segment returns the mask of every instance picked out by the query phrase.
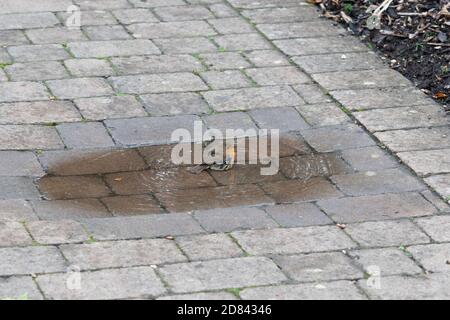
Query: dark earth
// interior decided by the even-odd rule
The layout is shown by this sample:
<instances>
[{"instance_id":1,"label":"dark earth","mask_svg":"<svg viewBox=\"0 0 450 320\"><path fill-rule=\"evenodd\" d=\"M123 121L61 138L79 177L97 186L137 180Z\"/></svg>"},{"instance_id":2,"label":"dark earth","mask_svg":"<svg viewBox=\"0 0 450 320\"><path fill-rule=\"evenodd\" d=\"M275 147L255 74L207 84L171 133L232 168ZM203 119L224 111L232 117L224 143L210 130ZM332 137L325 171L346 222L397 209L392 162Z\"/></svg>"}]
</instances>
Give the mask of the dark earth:
<instances>
[{"instance_id":1,"label":"dark earth","mask_svg":"<svg viewBox=\"0 0 450 320\"><path fill-rule=\"evenodd\" d=\"M382 54L390 63L391 67L397 70L416 84L416 86L442 104L446 110L450 112L450 0L335 0L308 0L321 6L325 16L346 25L350 31L359 36L375 50ZM381 15L381 21L377 27L371 28L374 18L370 18L374 10L384 3L388 4L391 2L388 8Z\"/></svg>"}]
</instances>

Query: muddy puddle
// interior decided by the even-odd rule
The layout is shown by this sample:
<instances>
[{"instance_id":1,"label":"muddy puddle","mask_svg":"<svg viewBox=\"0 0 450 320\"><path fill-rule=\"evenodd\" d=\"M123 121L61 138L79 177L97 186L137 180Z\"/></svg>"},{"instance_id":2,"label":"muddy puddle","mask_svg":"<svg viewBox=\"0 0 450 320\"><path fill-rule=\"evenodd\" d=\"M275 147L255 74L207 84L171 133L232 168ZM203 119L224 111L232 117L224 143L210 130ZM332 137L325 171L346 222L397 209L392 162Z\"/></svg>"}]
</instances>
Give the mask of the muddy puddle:
<instances>
[{"instance_id":1,"label":"muddy puddle","mask_svg":"<svg viewBox=\"0 0 450 320\"><path fill-rule=\"evenodd\" d=\"M324 190L331 188L326 177L348 172L349 168L336 153L317 154L296 134L285 134L280 137L279 152L279 169L275 174L263 175L261 169L271 164L262 164L258 155L256 165L248 140L245 146L245 163L236 164L228 171L219 171L223 168L193 170L194 165L175 165L171 160L173 145L153 146L125 149L48 151L39 156L47 171L47 175L36 181L43 198L36 206L39 214L39 209L47 214L59 215L63 218L84 218L156 214L172 212L184 212L196 210L277 203L295 200L308 200Z\"/></svg>"}]
</instances>

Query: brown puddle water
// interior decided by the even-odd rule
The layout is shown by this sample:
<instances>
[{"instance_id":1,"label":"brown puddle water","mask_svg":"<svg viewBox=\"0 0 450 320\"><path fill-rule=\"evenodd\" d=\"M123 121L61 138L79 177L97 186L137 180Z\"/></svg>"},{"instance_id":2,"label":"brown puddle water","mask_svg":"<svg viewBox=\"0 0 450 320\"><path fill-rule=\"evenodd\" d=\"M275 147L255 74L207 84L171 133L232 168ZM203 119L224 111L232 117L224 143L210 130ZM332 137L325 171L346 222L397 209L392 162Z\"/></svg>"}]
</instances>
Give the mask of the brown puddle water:
<instances>
[{"instance_id":1,"label":"brown puddle water","mask_svg":"<svg viewBox=\"0 0 450 320\"><path fill-rule=\"evenodd\" d=\"M337 154L331 153L317 154L297 134L285 134L280 137L280 169L277 174L269 176L260 175L261 165L250 164L238 165L228 171L217 171L207 170L194 175L187 166L174 166L170 159L173 145L153 146L126 149L77 151L50 151L41 155L40 159L46 168L47 175L37 181L44 200L35 205L39 215L39 210L45 211L44 215L54 213L62 218L84 218L165 213L170 212L185 212L195 210L266 204L308 200L312 200L323 192L332 193L337 192L325 177L332 175L350 172L349 168Z\"/></svg>"}]
</instances>

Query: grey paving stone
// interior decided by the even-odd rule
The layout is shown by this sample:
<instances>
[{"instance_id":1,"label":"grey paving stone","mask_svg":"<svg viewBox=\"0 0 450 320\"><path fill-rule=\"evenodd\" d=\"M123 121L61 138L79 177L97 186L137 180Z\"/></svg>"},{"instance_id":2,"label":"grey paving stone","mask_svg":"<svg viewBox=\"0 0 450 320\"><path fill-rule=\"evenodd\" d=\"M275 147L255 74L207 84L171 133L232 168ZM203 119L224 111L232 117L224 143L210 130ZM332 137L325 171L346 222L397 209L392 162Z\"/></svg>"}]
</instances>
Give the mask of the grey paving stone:
<instances>
[{"instance_id":1,"label":"grey paving stone","mask_svg":"<svg viewBox=\"0 0 450 320\"><path fill-rule=\"evenodd\" d=\"M0 150L19 150L42 149L55 149L62 148L63 145L55 129L49 127L25 125L0 125Z\"/></svg>"},{"instance_id":2,"label":"grey paving stone","mask_svg":"<svg viewBox=\"0 0 450 320\"><path fill-rule=\"evenodd\" d=\"M117 20L113 17L111 13L107 11L97 10L92 11L83 11L81 18L81 25L83 26L102 25L106 25L117 24ZM71 13L63 12L58 12L57 15L64 24L67 25L67 22L71 20L67 19L70 17Z\"/></svg>"},{"instance_id":3,"label":"grey paving stone","mask_svg":"<svg viewBox=\"0 0 450 320\"><path fill-rule=\"evenodd\" d=\"M186 236L177 238L176 241L183 252L188 256L190 260L201 260L216 259L238 257L243 255L243 251L239 248L235 242L233 242L229 236L225 234L208 234L206 235Z\"/></svg>"},{"instance_id":4,"label":"grey paving stone","mask_svg":"<svg viewBox=\"0 0 450 320\"><path fill-rule=\"evenodd\" d=\"M127 27L134 37L139 38L155 39L160 38L175 38L203 36L211 36L217 33L204 21L180 21L178 22L145 23L134 24Z\"/></svg>"},{"instance_id":5,"label":"grey paving stone","mask_svg":"<svg viewBox=\"0 0 450 320\"><path fill-rule=\"evenodd\" d=\"M153 116L173 115L184 114L193 114L208 113L210 109L201 96L195 93L169 93L165 94L160 94L142 95L140 97L144 104L146 110Z\"/></svg>"},{"instance_id":6,"label":"grey paving stone","mask_svg":"<svg viewBox=\"0 0 450 320\"><path fill-rule=\"evenodd\" d=\"M300 71L296 68L287 66L287 67L261 68L247 69L246 72L257 84L270 86L271 85L289 85L302 84L306 83L311 82L308 76Z\"/></svg>"},{"instance_id":7,"label":"grey paving stone","mask_svg":"<svg viewBox=\"0 0 450 320\"><path fill-rule=\"evenodd\" d=\"M298 6L300 7L285 8L287 7L275 8L265 8L254 10L243 10L241 13L250 20L255 23L278 23L295 22L308 21L313 20L317 18L318 14L317 10L313 7L309 6Z\"/></svg>"},{"instance_id":8,"label":"grey paving stone","mask_svg":"<svg viewBox=\"0 0 450 320\"><path fill-rule=\"evenodd\" d=\"M446 243L444 244L440 244L420 245L408 247L407 249L420 264L427 270L431 272L448 272L450 269L450 264L448 263L450 254L450 244Z\"/></svg>"},{"instance_id":9,"label":"grey paving stone","mask_svg":"<svg viewBox=\"0 0 450 320\"><path fill-rule=\"evenodd\" d=\"M47 100L49 99L49 95L46 89L42 84L33 82L6 82L4 83L0 83L0 102L7 102L26 101Z\"/></svg>"},{"instance_id":10,"label":"grey paving stone","mask_svg":"<svg viewBox=\"0 0 450 320\"><path fill-rule=\"evenodd\" d=\"M348 123L352 120L334 103L319 103L321 104L309 105L302 105L296 108L305 119L306 119L308 123L315 127L329 126L340 125Z\"/></svg>"},{"instance_id":11,"label":"grey paving stone","mask_svg":"<svg viewBox=\"0 0 450 320\"><path fill-rule=\"evenodd\" d=\"M34 184L32 179L27 177L3 177L0 181L0 199L38 199L40 196Z\"/></svg>"},{"instance_id":12,"label":"grey paving stone","mask_svg":"<svg viewBox=\"0 0 450 320\"><path fill-rule=\"evenodd\" d=\"M31 3L26 0L4 0L0 9L0 13L3 14L15 13L30 12L53 11L65 11L68 6L72 5L72 2L69 0L43 0L36 2Z\"/></svg>"},{"instance_id":13,"label":"grey paving stone","mask_svg":"<svg viewBox=\"0 0 450 320\"><path fill-rule=\"evenodd\" d=\"M377 276L371 273L376 267L379 271L381 276L408 274L410 275L423 273L422 271L404 252L399 249L389 248L385 248L381 249L371 249L359 250L350 252L350 256L354 259L354 262L361 266L366 273Z\"/></svg>"},{"instance_id":14,"label":"grey paving stone","mask_svg":"<svg viewBox=\"0 0 450 320\"><path fill-rule=\"evenodd\" d=\"M143 108L141 103L134 97L130 95L125 95L123 96L117 96L75 99L74 101L76 105L85 119L90 120L99 120L121 118L142 117L147 115Z\"/></svg>"},{"instance_id":15,"label":"grey paving stone","mask_svg":"<svg viewBox=\"0 0 450 320\"><path fill-rule=\"evenodd\" d=\"M29 203L23 200L0 200L0 220L5 221L13 221L20 222L29 221L33 221L38 219Z\"/></svg>"},{"instance_id":16,"label":"grey paving stone","mask_svg":"<svg viewBox=\"0 0 450 320\"><path fill-rule=\"evenodd\" d=\"M210 91L203 94L208 103L217 111L249 110L250 109L261 108L282 107L295 106L301 101L297 94L289 87L285 86L275 87L247 88L232 90Z\"/></svg>"},{"instance_id":17,"label":"grey paving stone","mask_svg":"<svg viewBox=\"0 0 450 320\"><path fill-rule=\"evenodd\" d=\"M325 20L317 20L319 21L301 22L294 23L258 24L257 28L271 40L279 39L296 38L310 38L328 36L336 36L340 34L344 34L345 30L342 28L337 28L329 22Z\"/></svg>"},{"instance_id":18,"label":"grey paving stone","mask_svg":"<svg viewBox=\"0 0 450 320\"><path fill-rule=\"evenodd\" d=\"M195 217L208 232L229 232L244 229L257 229L277 227L277 224L270 218L267 215L263 210L256 208L227 208L225 209L218 209L199 211L195 213Z\"/></svg>"},{"instance_id":19,"label":"grey paving stone","mask_svg":"<svg viewBox=\"0 0 450 320\"><path fill-rule=\"evenodd\" d=\"M21 30L0 30L0 46L4 47L9 46L28 44L29 44L29 41L25 36L24 32Z\"/></svg>"},{"instance_id":20,"label":"grey paving stone","mask_svg":"<svg viewBox=\"0 0 450 320\"><path fill-rule=\"evenodd\" d=\"M381 109L358 112L353 114L369 131L377 131L425 127L441 125L448 125L449 123L445 116L443 111L440 106L434 105L429 105L425 106L419 106L400 108Z\"/></svg>"},{"instance_id":21,"label":"grey paving stone","mask_svg":"<svg viewBox=\"0 0 450 320\"><path fill-rule=\"evenodd\" d=\"M290 107L284 107L280 108L258 109L249 111L250 116L254 119L260 128L267 129L278 129L281 131L296 131L309 128L309 126L296 110Z\"/></svg>"},{"instance_id":22,"label":"grey paving stone","mask_svg":"<svg viewBox=\"0 0 450 320\"><path fill-rule=\"evenodd\" d=\"M399 163L392 157L378 147L369 147L365 148L361 148L345 150L342 152L342 156L345 161L349 163L354 170L359 171L376 171L386 169L394 168L399 166Z\"/></svg>"},{"instance_id":23,"label":"grey paving stone","mask_svg":"<svg viewBox=\"0 0 450 320\"><path fill-rule=\"evenodd\" d=\"M42 45L28 45L8 47L8 51L13 58L17 62L35 62L53 60L62 60L70 58L70 56L65 49L61 45L55 44L46 44Z\"/></svg>"},{"instance_id":24,"label":"grey paving stone","mask_svg":"<svg viewBox=\"0 0 450 320\"><path fill-rule=\"evenodd\" d=\"M99 2L100 1L82 0L74 0L75 4L77 4L81 9L82 10L107 10L112 9L127 8L131 7L129 2L125 0L103 0Z\"/></svg>"},{"instance_id":25,"label":"grey paving stone","mask_svg":"<svg viewBox=\"0 0 450 320\"><path fill-rule=\"evenodd\" d=\"M92 77L109 76L114 74L114 71L111 66L106 60L98 59L71 59L64 62L70 73L76 77Z\"/></svg>"},{"instance_id":26,"label":"grey paving stone","mask_svg":"<svg viewBox=\"0 0 450 320\"><path fill-rule=\"evenodd\" d=\"M372 299L383 300L434 300L449 299L450 294L448 290L449 282L448 274L443 273L441 274L421 275L416 277L404 276L400 276L386 277L381 279L381 287L368 286L366 280L360 280L359 284L369 295Z\"/></svg>"},{"instance_id":27,"label":"grey paving stone","mask_svg":"<svg viewBox=\"0 0 450 320\"><path fill-rule=\"evenodd\" d=\"M398 153L398 155L402 161L415 171L417 174L422 176L431 174L450 173L450 149L442 149L440 150L416 151Z\"/></svg>"},{"instance_id":28,"label":"grey paving stone","mask_svg":"<svg viewBox=\"0 0 450 320\"><path fill-rule=\"evenodd\" d=\"M106 209L104 205L100 203L100 201L96 199L83 199L79 200L65 200L43 201L33 201L32 204L38 216L43 220L80 220L90 218L103 218L112 216Z\"/></svg>"},{"instance_id":29,"label":"grey paving stone","mask_svg":"<svg viewBox=\"0 0 450 320\"><path fill-rule=\"evenodd\" d=\"M68 279L68 274L63 274L43 275L38 277L37 281L40 287L48 299L65 300L103 300L137 298L148 298L161 295L167 292L163 284L159 279L152 268L148 267L140 267L138 268L114 269L81 273L81 289L77 290L68 289L66 283Z\"/></svg>"},{"instance_id":30,"label":"grey paving stone","mask_svg":"<svg viewBox=\"0 0 450 320\"><path fill-rule=\"evenodd\" d=\"M241 298L245 300L267 300L271 299L276 300L343 300L365 300L367 299L351 281L335 281L334 282L292 285L272 286L257 288L250 288L243 290L240 294Z\"/></svg>"},{"instance_id":31,"label":"grey paving stone","mask_svg":"<svg viewBox=\"0 0 450 320\"><path fill-rule=\"evenodd\" d=\"M178 293L229 288L238 288L248 286L275 284L286 280L286 278L271 260L263 257L249 257L247 258L237 258L211 261L169 265L161 268L160 272L162 276L174 292Z\"/></svg>"},{"instance_id":32,"label":"grey paving stone","mask_svg":"<svg viewBox=\"0 0 450 320\"><path fill-rule=\"evenodd\" d=\"M197 222L188 214L168 214L164 215L139 216L120 218L92 219L85 221L85 225L95 238L99 240L130 239L154 237L160 237L170 235L174 236L179 235L199 234L204 232Z\"/></svg>"},{"instance_id":33,"label":"grey paving stone","mask_svg":"<svg viewBox=\"0 0 450 320\"><path fill-rule=\"evenodd\" d=\"M446 148L450 148L450 128L446 127L437 127L433 128L425 128L406 130L400 130L381 132L376 133L377 138L385 144L391 150L395 152L408 151L432 149Z\"/></svg>"},{"instance_id":34,"label":"grey paving stone","mask_svg":"<svg viewBox=\"0 0 450 320\"><path fill-rule=\"evenodd\" d=\"M352 110L367 110L365 109L400 107L404 107L418 105L428 105L432 102L425 94L414 87L406 87L404 88L379 88L356 90L352 90L332 91L330 94L349 109Z\"/></svg>"},{"instance_id":35,"label":"grey paving stone","mask_svg":"<svg viewBox=\"0 0 450 320\"><path fill-rule=\"evenodd\" d=\"M160 56L137 56L111 59L111 60L119 74L131 74L154 73L190 72L197 71L198 72L205 70L200 61L189 55L162 55Z\"/></svg>"},{"instance_id":36,"label":"grey paving stone","mask_svg":"<svg viewBox=\"0 0 450 320\"><path fill-rule=\"evenodd\" d=\"M189 294L185 294L166 296L156 299L159 300L216 300L220 301L227 300L237 300L236 296L230 293L226 292L218 291L220 292L209 292L199 293Z\"/></svg>"},{"instance_id":37,"label":"grey paving stone","mask_svg":"<svg viewBox=\"0 0 450 320\"><path fill-rule=\"evenodd\" d=\"M180 0L152 0L151 2L144 0L129 0L130 3L134 6L138 8L154 8L162 6L170 6L183 5L187 4L184 1Z\"/></svg>"},{"instance_id":38,"label":"grey paving stone","mask_svg":"<svg viewBox=\"0 0 450 320\"><path fill-rule=\"evenodd\" d=\"M255 51L245 52L244 55L247 59L257 67L274 67L290 65L289 61L286 58L282 53L276 50L253 50Z\"/></svg>"},{"instance_id":39,"label":"grey paving stone","mask_svg":"<svg viewBox=\"0 0 450 320\"><path fill-rule=\"evenodd\" d=\"M56 247L26 247L22 248L0 248L0 276L20 275L41 273L60 272L65 271L66 267L65 261Z\"/></svg>"},{"instance_id":40,"label":"grey paving stone","mask_svg":"<svg viewBox=\"0 0 450 320\"><path fill-rule=\"evenodd\" d=\"M216 52L217 48L208 38L204 37L190 37L188 38L175 38L159 39L155 39L154 42L161 50L164 54L194 54L206 52Z\"/></svg>"},{"instance_id":41,"label":"grey paving stone","mask_svg":"<svg viewBox=\"0 0 450 320\"><path fill-rule=\"evenodd\" d=\"M271 7L276 7L280 6L289 7L294 6L305 5L304 1L302 0L260 0L256 2L253 0L229 0L229 3L233 6L237 8L250 9L264 8Z\"/></svg>"},{"instance_id":42,"label":"grey paving stone","mask_svg":"<svg viewBox=\"0 0 450 320\"><path fill-rule=\"evenodd\" d=\"M362 129L354 125L350 124L340 126L312 129L303 131L302 134L306 141L315 149L320 152L329 152L341 150L352 149L360 147L372 146L376 143Z\"/></svg>"},{"instance_id":43,"label":"grey paving stone","mask_svg":"<svg viewBox=\"0 0 450 320\"><path fill-rule=\"evenodd\" d=\"M411 222L407 220L394 220L390 221L377 221L346 225L346 232L363 247L395 246L416 244L421 243L429 243L430 241L427 235L423 233L420 229Z\"/></svg>"},{"instance_id":44,"label":"grey paving stone","mask_svg":"<svg viewBox=\"0 0 450 320\"><path fill-rule=\"evenodd\" d=\"M119 92L124 93L136 94L155 93L175 92L208 90L208 88L202 80L197 76L191 73L169 73L165 74L143 75L132 76L112 77L111 79L113 87Z\"/></svg>"},{"instance_id":45,"label":"grey paving stone","mask_svg":"<svg viewBox=\"0 0 450 320\"><path fill-rule=\"evenodd\" d=\"M0 151L0 176L26 176L39 177L44 175L44 171L42 170L41 166L37 160L36 156L31 152L9 151Z\"/></svg>"},{"instance_id":46,"label":"grey paving stone","mask_svg":"<svg viewBox=\"0 0 450 320\"><path fill-rule=\"evenodd\" d=\"M180 252L173 241L164 239L152 239L148 240L136 240L103 242L98 242L90 244L86 244L64 245L60 247L63 254L72 265L76 265L83 270L91 270L108 268L146 266L168 263L183 262L187 260L185 256Z\"/></svg>"},{"instance_id":47,"label":"grey paving stone","mask_svg":"<svg viewBox=\"0 0 450 320\"><path fill-rule=\"evenodd\" d=\"M201 73L200 75L204 80L213 90L228 89L234 89L254 86L251 82L241 71L233 70L227 70L223 71L210 71Z\"/></svg>"},{"instance_id":48,"label":"grey paving stone","mask_svg":"<svg viewBox=\"0 0 450 320\"><path fill-rule=\"evenodd\" d=\"M0 104L0 123L5 124L25 124L50 123L80 121L81 117L79 113L71 102L65 101L38 101L34 102L21 102Z\"/></svg>"},{"instance_id":49,"label":"grey paving stone","mask_svg":"<svg viewBox=\"0 0 450 320\"><path fill-rule=\"evenodd\" d=\"M448 228L450 225L450 216L446 215L436 216L428 218L419 219L415 220L416 223L429 235L430 235L433 240L440 242L446 242L450 241L450 235L448 232Z\"/></svg>"},{"instance_id":50,"label":"grey paving stone","mask_svg":"<svg viewBox=\"0 0 450 320\"><path fill-rule=\"evenodd\" d=\"M290 56L312 55L340 53L361 52L368 51L368 48L361 43L358 39L346 37L325 37L321 38L303 38L297 39L275 40L273 42L281 51Z\"/></svg>"},{"instance_id":51,"label":"grey paving stone","mask_svg":"<svg viewBox=\"0 0 450 320\"><path fill-rule=\"evenodd\" d=\"M61 136L66 146L70 148L84 148L107 147L111 147L115 145L108 133L105 127L101 123L95 122L91 122L89 123L69 123L58 125L57 129Z\"/></svg>"},{"instance_id":52,"label":"grey paving stone","mask_svg":"<svg viewBox=\"0 0 450 320\"><path fill-rule=\"evenodd\" d=\"M26 34L29 39L35 44L61 44L73 41L83 41L88 40L81 30L74 29L70 29L65 27L54 27L56 28L35 29L25 30Z\"/></svg>"},{"instance_id":53,"label":"grey paving stone","mask_svg":"<svg viewBox=\"0 0 450 320\"><path fill-rule=\"evenodd\" d=\"M69 220L61 220L57 221L32 221L27 223L27 228L33 237L33 239L39 243L48 245L57 244L73 243L82 242L88 240L88 235L80 223L75 221Z\"/></svg>"},{"instance_id":54,"label":"grey paving stone","mask_svg":"<svg viewBox=\"0 0 450 320\"><path fill-rule=\"evenodd\" d=\"M4 247L25 246L32 244L32 240L30 236L22 223L11 221L0 221L0 247Z\"/></svg>"},{"instance_id":55,"label":"grey paving stone","mask_svg":"<svg viewBox=\"0 0 450 320\"><path fill-rule=\"evenodd\" d=\"M233 112L231 113L222 113L209 115L203 117L204 122L205 122L209 129L217 129L221 131L224 136L229 128L231 130L236 130L241 129L246 131L250 129L258 129L250 117L246 113L242 112ZM256 131L252 134L255 135Z\"/></svg>"},{"instance_id":56,"label":"grey paving stone","mask_svg":"<svg viewBox=\"0 0 450 320\"><path fill-rule=\"evenodd\" d=\"M69 76L67 72L60 62L52 61L41 61L43 62L16 63L6 67L5 69L8 74L13 81L25 81L23 80L37 81L68 78Z\"/></svg>"},{"instance_id":57,"label":"grey paving stone","mask_svg":"<svg viewBox=\"0 0 450 320\"><path fill-rule=\"evenodd\" d=\"M54 14L50 12L44 12L38 13L9 14L4 14L0 15L0 30L15 30L22 29L41 28L54 27L60 23Z\"/></svg>"},{"instance_id":58,"label":"grey paving stone","mask_svg":"<svg viewBox=\"0 0 450 320\"><path fill-rule=\"evenodd\" d=\"M358 197L330 200L319 201L318 204L322 209L336 221L342 223L376 220L383 220L395 218L422 216L426 216L434 214L436 209L420 195L415 193L406 193L404 194L392 194L369 196Z\"/></svg>"},{"instance_id":59,"label":"grey paving stone","mask_svg":"<svg viewBox=\"0 0 450 320\"><path fill-rule=\"evenodd\" d=\"M346 53L306 56L294 57L293 61L304 70L309 73L334 72L339 71L367 70L384 68L385 66L374 52L360 52L358 53Z\"/></svg>"},{"instance_id":60,"label":"grey paving stone","mask_svg":"<svg viewBox=\"0 0 450 320\"><path fill-rule=\"evenodd\" d=\"M233 232L232 235L246 252L256 255L265 254L287 254L304 253L337 250L355 247L354 242L348 237L341 230L334 226L316 226L310 227L284 229L256 230Z\"/></svg>"},{"instance_id":61,"label":"grey paving stone","mask_svg":"<svg viewBox=\"0 0 450 320\"><path fill-rule=\"evenodd\" d=\"M0 82L8 81L8 79L4 71L2 70L4 69L0 69Z\"/></svg>"},{"instance_id":62,"label":"grey paving stone","mask_svg":"<svg viewBox=\"0 0 450 320\"><path fill-rule=\"evenodd\" d=\"M207 21L221 34L230 34L251 33L255 31L252 26L242 18L232 17L233 18L215 19L211 19Z\"/></svg>"},{"instance_id":63,"label":"grey paving stone","mask_svg":"<svg viewBox=\"0 0 450 320\"><path fill-rule=\"evenodd\" d=\"M390 170L378 171L371 171L359 173L343 175L337 175L330 177L334 182L346 195L356 196L389 193L398 193L403 192L424 190L427 187L407 171L398 169L388 169Z\"/></svg>"},{"instance_id":64,"label":"grey paving stone","mask_svg":"<svg viewBox=\"0 0 450 320\"><path fill-rule=\"evenodd\" d=\"M260 35L256 33L250 33L246 34L242 34L234 35L236 34L218 36L214 37L214 41L224 50L229 51L238 51L257 50L272 49L272 45L268 42Z\"/></svg>"},{"instance_id":65,"label":"grey paving stone","mask_svg":"<svg viewBox=\"0 0 450 320\"><path fill-rule=\"evenodd\" d=\"M283 227L299 227L314 226L332 224L332 220L330 219L314 205L309 203L303 203L301 204L293 204L279 205L269 206L265 208L265 211L279 224Z\"/></svg>"},{"instance_id":66,"label":"grey paving stone","mask_svg":"<svg viewBox=\"0 0 450 320\"><path fill-rule=\"evenodd\" d=\"M232 9L232 8L225 4L221 3L210 4L209 8L214 14L217 18L222 18L233 17L238 16L238 13Z\"/></svg>"},{"instance_id":67,"label":"grey paving stone","mask_svg":"<svg viewBox=\"0 0 450 320\"><path fill-rule=\"evenodd\" d=\"M310 104L329 103L333 101L330 97L325 94L317 85L313 84L302 84L304 85L299 85L293 86L294 90L306 101L306 103Z\"/></svg>"},{"instance_id":68,"label":"grey paving stone","mask_svg":"<svg viewBox=\"0 0 450 320\"><path fill-rule=\"evenodd\" d=\"M425 179L426 183L434 189L449 203L450 203L450 187L449 189L450 181L450 174L446 174L442 175L437 175L429 177Z\"/></svg>"},{"instance_id":69,"label":"grey paving stone","mask_svg":"<svg viewBox=\"0 0 450 320\"><path fill-rule=\"evenodd\" d=\"M11 57L5 49L1 48L0 49L0 63L3 64L8 64L12 63L12 59Z\"/></svg>"},{"instance_id":70,"label":"grey paving stone","mask_svg":"<svg viewBox=\"0 0 450 320\"><path fill-rule=\"evenodd\" d=\"M202 61L207 65L210 70L215 70L236 69L243 69L251 66L249 62L244 59L242 55L236 52L222 52L218 53L200 54L199 56Z\"/></svg>"},{"instance_id":71,"label":"grey paving stone","mask_svg":"<svg viewBox=\"0 0 450 320\"><path fill-rule=\"evenodd\" d=\"M11 277L0 279L0 300L42 300L43 298L36 285L31 277Z\"/></svg>"},{"instance_id":72,"label":"grey paving stone","mask_svg":"<svg viewBox=\"0 0 450 320\"><path fill-rule=\"evenodd\" d=\"M378 69L376 70L346 71L327 73L313 74L312 77L316 81L323 87L329 90L363 89L370 88L375 88L390 87L394 82L397 87L406 87L411 86L411 82L395 71L391 69Z\"/></svg>"},{"instance_id":73,"label":"grey paving stone","mask_svg":"<svg viewBox=\"0 0 450 320\"><path fill-rule=\"evenodd\" d=\"M134 8L132 9L122 9L114 10L113 13L119 22L126 25L129 24L145 22L157 22L159 21L155 15L149 10L144 8Z\"/></svg>"},{"instance_id":74,"label":"grey paving stone","mask_svg":"<svg viewBox=\"0 0 450 320\"><path fill-rule=\"evenodd\" d=\"M124 27L120 25L108 25L104 26L89 26L84 28L83 30L90 40L98 41L119 40L127 40L132 38L128 33Z\"/></svg>"},{"instance_id":75,"label":"grey paving stone","mask_svg":"<svg viewBox=\"0 0 450 320\"><path fill-rule=\"evenodd\" d=\"M104 96L113 94L113 90L111 88L105 80L101 78L79 78L75 79L53 80L46 82L52 92L57 98L62 99L71 99L87 97Z\"/></svg>"},{"instance_id":76,"label":"grey paving stone","mask_svg":"<svg viewBox=\"0 0 450 320\"><path fill-rule=\"evenodd\" d=\"M149 40L139 40L124 40L102 41L74 42L69 43L68 47L75 57L80 58L96 58L118 56L145 55L160 54L159 49Z\"/></svg>"},{"instance_id":77,"label":"grey paving stone","mask_svg":"<svg viewBox=\"0 0 450 320\"><path fill-rule=\"evenodd\" d=\"M201 121L197 116L181 115L182 116L168 117L160 117L142 118L118 120L109 120L105 121L106 125L111 133L116 143L123 145L147 145L159 143L171 143L171 135L174 130L181 128L187 129L192 133L194 121Z\"/></svg>"},{"instance_id":78,"label":"grey paving stone","mask_svg":"<svg viewBox=\"0 0 450 320\"><path fill-rule=\"evenodd\" d=\"M316 253L305 255L281 256L275 256L274 259L275 263L293 280L303 282L339 280L356 279L363 277L363 272L354 265L351 260L342 253L338 252L333 253Z\"/></svg>"},{"instance_id":79,"label":"grey paving stone","mask_svg":"<svg viewBox=\"0 0 450 320\"><path fill-rule=\"evenodd\" d=\"M154 9L155 13L160 17L162 21L167 21L165 22L174 21L183 21L202 20L206 19L213 18L212 13L203 6L169 6L167 7L159 7Z\"/></svg>"},{"instance_id":80,"label":"grey paving stone","mask_svg":"<svg viewBox=\"0 0 450 320\"><path fill-rule=\"evenodd\" d=\"M430 203L432 203L440 212L445 213L449 213L450 211L450 205L443 200L438 194L437 192L435 193L430 190L426 190L421 193ZM446 183L445 186L449 185L449 183ZM447 197L443 195L443 199ZM435 176L433 177L437 177L439 176ZM428 182L425 183L429 184ZM450 196L450 191L449 194Z\"/></svg>"}]
</instances>

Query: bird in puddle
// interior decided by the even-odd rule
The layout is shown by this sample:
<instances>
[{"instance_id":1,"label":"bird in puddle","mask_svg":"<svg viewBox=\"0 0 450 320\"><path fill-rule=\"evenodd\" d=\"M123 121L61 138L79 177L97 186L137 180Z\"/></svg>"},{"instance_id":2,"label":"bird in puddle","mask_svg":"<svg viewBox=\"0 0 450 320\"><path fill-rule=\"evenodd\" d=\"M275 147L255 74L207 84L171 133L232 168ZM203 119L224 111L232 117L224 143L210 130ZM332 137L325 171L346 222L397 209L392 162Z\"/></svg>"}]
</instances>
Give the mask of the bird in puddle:
<instances>
[{"instance_id":1,"label":"bird in puddle","mask_svg":"<svg viewBox=\"0 0 450 320\"><path fill-rule=\"evenodd\" d=\"M227 148L225 156L223 161L219 162L215 162L211 164L202 164L192 167L188 168L188 171L194 174L199 174L206 170L219 171L227 171L231 170L234 166L235 160L235 153L234 146Z\"/></svg>"}]
</instances>

